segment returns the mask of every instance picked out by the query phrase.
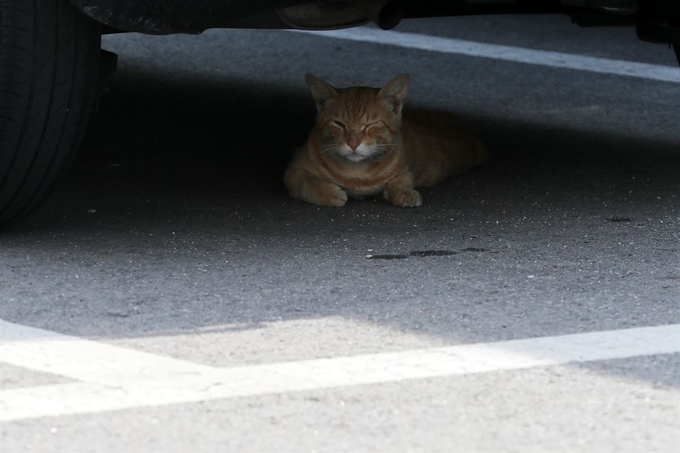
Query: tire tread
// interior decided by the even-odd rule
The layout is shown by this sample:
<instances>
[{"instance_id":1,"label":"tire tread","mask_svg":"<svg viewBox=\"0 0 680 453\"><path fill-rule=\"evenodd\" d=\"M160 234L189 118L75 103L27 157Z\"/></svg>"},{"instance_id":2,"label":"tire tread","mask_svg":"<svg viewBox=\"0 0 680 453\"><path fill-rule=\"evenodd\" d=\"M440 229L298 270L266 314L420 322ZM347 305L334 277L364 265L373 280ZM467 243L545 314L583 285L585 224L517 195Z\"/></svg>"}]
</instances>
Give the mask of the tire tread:
<instances>
[{"instance_id":1,"label":"tire tread","mask_svg":"<svg viewBox=\"0 0 680 453\"><path fill-rule=\"evenodd\" d=\"M2 142L0 157L0 225L10 222L28 213L41 203L70 164L82 138L95 94L96 71L100 40L98 25L85 17L66 0L25 0L18 2L11 0L0 0L0 84L3 92L12 92L0 100L0 135ZM12 6L21 3L25 8ZM11 26L4 26L8 20Z\"/></svg>"}]
</instances>

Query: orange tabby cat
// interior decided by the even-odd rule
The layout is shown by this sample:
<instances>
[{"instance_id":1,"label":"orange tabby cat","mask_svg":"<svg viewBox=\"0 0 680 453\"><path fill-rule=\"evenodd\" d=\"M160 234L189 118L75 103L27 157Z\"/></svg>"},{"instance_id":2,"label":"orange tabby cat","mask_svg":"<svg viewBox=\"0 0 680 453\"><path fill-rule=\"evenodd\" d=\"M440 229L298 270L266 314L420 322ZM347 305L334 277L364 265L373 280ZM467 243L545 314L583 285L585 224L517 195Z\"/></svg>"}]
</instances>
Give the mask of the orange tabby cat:
<instances>
[{"instance_id":1,"label":"orange tabby cat","mask_svg":"<svg viewBox=\"0 0 680 453\"><path fill-rule=\"evenodd\" d=\"M317 119L305 145L298 149L284 176L284 182L292 196L317 205L342 206L346 203L348 196L356 198L381 194L396 206L415 207L422 205L421 194L413 188L433 185L447 178L488 162L490 156L481 141L463 130L453 115L440 112L406 112L402 121L402 106L411 78L406 74L399 75L382 88L355 87L337 89L311 74L306 74L306 81L317 106Z\"/></svg>"}]
</instances>

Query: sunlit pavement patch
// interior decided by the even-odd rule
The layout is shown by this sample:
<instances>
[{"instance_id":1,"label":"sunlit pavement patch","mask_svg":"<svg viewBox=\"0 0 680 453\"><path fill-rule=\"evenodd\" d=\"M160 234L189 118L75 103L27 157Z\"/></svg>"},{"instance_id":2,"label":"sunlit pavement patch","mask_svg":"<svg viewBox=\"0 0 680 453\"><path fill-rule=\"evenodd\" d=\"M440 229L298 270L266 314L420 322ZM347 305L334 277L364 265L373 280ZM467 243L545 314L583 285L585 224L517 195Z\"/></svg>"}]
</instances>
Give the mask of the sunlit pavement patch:
<instances>
[{"instance_id":1,"label":"sunlit pavement patch","mask_svg":"<svg viewBox=\"0 0 680 453\"><path fill-rule=\"evenodd\" d=\"M72 414L100 412L133 408L300 391L512 370L680 352L680 324L473 344L405 351L225 368L213 367L105 344L0 320L0 362L78 380L74 383L48 385L0 391L0 421L6 421Z\"/></svg>"}]
</instances>

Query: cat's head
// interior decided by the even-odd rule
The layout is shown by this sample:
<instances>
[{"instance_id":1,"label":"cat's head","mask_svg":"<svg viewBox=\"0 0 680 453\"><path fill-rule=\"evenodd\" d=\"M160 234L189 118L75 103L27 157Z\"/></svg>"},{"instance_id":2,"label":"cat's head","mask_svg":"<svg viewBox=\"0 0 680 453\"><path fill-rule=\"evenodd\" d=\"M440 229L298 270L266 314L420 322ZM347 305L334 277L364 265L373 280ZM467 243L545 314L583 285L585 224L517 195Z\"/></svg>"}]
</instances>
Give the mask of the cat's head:
<instances>
[{"instance_id":1,"label":"cat's head","mask_svg":"<svg viewBox=\"0 0 680 453\"><path fill-rule=\"evenodd\" d=\"M399 75L381 88L355 87L337 89L312 74L306 74L306 81L318 109L317 123L322 139L322 153L343 158L353 162L359 162L368 159L377 159L387 154L395 148L399 134L403 102L409 87L410 76L406 74Z\"/></svg>"}]
</instances>

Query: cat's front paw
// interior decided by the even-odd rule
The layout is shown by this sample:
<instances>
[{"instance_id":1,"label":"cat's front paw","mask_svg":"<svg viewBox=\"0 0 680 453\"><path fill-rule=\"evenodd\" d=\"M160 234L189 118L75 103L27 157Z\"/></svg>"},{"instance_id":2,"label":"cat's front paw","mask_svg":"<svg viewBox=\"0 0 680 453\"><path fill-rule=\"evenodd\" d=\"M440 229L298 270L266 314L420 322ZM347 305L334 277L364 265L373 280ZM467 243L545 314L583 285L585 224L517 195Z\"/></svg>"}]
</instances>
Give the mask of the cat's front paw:
<instances>
[{"instance_id":1,"label":"cat's front paw","mask_svg":"<svg viewBox=\"0 0 680 453\"><path fill-rule=\"evenodd\" d=\"M422 198L419 192L411 189L412 190L401 190L394 193L388 198L394 205L402 207L418 207L422 205Z\"/></svg>"},{"instance_id":2,"label":"cat's front paw","mask_svg":"<svg viewBox=\"0 0 680 453\"><path fill-rule=\"evenodd\" d=\"M318 197L315 201L316 204L327 206L332 206L339 207L344 206L348 198L347 193L338 186L334 184L325 184L319 188Z\"/></svg>"}]
</instances>

